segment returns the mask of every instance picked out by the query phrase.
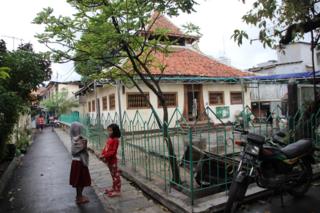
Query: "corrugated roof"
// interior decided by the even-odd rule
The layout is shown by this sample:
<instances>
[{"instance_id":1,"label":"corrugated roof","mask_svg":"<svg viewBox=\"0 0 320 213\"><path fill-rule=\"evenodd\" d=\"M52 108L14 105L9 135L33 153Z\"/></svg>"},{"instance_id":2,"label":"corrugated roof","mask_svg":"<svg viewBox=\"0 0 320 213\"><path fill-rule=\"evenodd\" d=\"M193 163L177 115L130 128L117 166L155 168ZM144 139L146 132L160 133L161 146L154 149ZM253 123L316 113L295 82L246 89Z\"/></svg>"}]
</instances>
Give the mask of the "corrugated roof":
<instances>
[{"instance_id":1,"label":"corrugated roof","mask_svg":"<svg viewBox=\"0 0 320 213\"><path fill-rule=\"evenodd\" d=\"M250 76L246 77L246 79L259 80L273 80L288 79L292 78L299 79L308 78L312 78L313 76L313 72L299 72L301 73L297 73L281 74L272 75L256 76ZM320 75L320 71L318 71L315 73L317 77L318 76Z\"/></svg>"}]
</instances>

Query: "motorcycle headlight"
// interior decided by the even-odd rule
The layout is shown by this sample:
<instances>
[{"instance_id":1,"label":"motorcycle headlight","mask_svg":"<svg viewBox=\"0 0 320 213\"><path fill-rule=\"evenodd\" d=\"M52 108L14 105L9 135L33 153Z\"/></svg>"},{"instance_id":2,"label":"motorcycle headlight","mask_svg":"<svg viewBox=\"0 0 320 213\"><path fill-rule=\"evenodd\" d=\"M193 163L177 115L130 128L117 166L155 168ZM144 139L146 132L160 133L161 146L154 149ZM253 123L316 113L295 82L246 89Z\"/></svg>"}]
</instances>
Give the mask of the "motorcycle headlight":
<instances>
[{"instance_id":1,"label":"motorcycle headlight","mask_svg":"<svg viewBox=\"0 0 320 213\"><path fill-rule=\"evenodd\" d=\"M245 147L245 152L249 154L257 156L258 154L259 156L260 147L252 144L247 144L246 149Z\"/></svg>"}]
</instances>

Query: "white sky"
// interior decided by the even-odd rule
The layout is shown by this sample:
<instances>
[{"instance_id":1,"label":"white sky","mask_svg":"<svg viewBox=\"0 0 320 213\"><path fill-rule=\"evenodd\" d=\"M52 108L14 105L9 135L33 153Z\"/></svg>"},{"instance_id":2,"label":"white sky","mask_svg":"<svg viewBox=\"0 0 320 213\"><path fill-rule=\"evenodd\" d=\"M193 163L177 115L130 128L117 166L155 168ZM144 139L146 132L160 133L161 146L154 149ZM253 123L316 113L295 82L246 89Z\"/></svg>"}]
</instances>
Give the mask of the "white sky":
<instances>
[{"instance_id":1,"label":"white sky","mask_svg":"<svg viewBox=\"0 0 320 213\"><path fill-rule=\"evenodd\" d=\"M226 56L231 59L231 65L240 69L245 69L254 66L259 63L276 58L275 51L268 49L264 49L261 44L256 42L251 45L247 42L240 47L230 39L234 29L238 28L245 29L252 35L257 35L257 29L253 29L241 22L241 18L251 7L253 0L247 0L247 4L242 4L240 0L198 0L199 5L194 8L198 11L190 15L183 14L171 20L180 27L187 22L191 22L200 27L201 31L203 35L199 43L200 48L204 53L217 58L221 56ZM24 40L24 42L31 42L36 51L46 51L46 47L38 43L34 36L37 32L41 32L42 28L31 23L36 14L44 8L49 6L54 8L56 14L72 14L72 8L67 4L65 0L0 0L0 39L4 39L7 43L7 47L11 50L13 46L16 48L20 41L16 39L14 44L12 39L5 36L13 36ZM73 70L72 64L54 64L52 66L54 73L52 77L55 81L58 75L59 80L63 81L79 79L79 77Z\"/></svg>"}]
</instances>

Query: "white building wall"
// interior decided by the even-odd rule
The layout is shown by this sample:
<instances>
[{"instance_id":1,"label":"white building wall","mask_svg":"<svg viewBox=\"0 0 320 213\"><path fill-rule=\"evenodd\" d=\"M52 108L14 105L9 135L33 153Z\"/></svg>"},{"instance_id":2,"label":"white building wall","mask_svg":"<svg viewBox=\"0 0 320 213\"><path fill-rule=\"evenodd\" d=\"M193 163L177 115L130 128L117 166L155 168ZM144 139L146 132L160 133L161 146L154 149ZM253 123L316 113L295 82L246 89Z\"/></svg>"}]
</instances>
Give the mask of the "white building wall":
<instances>
[{"instance_id":1,"label":"white building wall","mask_svg":"<svg viewBox=\"0 0 320 213\"><path fill-rule=\"evenodd\" d=\"M301 57L302 53L302 49L304 45L300 44L301 43L297 43L295 44L287 45L283 50L279 50L277 51L278 63L287 63L295 61L299 61L303 59Z\"/></svg>"},{"instance_id":2,"label":"white building wall","mask_svg":"<svg viewBox=\"0 0 320 213\"><path fill-rule=\"evenodd\" d=\"M287 84L259 84L259 89L257 88L258 86L257 84L251 84L252 89L251 90L251 100L252 102L267 101L280 101L287 92Z\"/></svg>"},{"instance_id":3,"label":"white building wall","mask_svg":"<svg viewBox=\"0 0 320 213\"><path fill-rule=\"evenodd\" d=\"M234 121L235 119L235 114L243 110L243 104L231 105L230 92L241 92L241 85L230 85L214 83L209 84L203 84L203 94L204 106L209 105L215 112L217 106L210 106L209 103L209 92L214 91L224 91L224 96L225 102L224 106L230 106L230 118L223 119L223 122ZM101 118L102 122L108 117L115 118L116 114L119 110L117 91L115 86L106 85L102 88L97 88L97 96L100 101L100 106ZM170 124L170 127L174 127L177 120L181 119L181 115L183 114L184 102L184 84L163 84L161 85L163 92L177 92L177 108L170 107L168 108L169 120L174 113L173 119ZM127 102L127 93L136 93L139 91L135 88L125 88L124 95L121 87L121 104L122 112L126 113L125 119L133 120L138 110L140 116L138 117L147 123L152 113L151 108L141 109L128 109ZM163 116L163 111L161 107L158 107L158 100L155 94L148 88L144 85L140 85L141 89L146 93L149 93L150 102L152 103L157 112L157 113L161 120ZM84 114L90 115L92 123L96 122L95 121L97 111L88 113L88 102L92 103L92 100L95 100L95 92L90 92L85 95ZM115 94L116 107L113 111L109 109L109 94ZM250 95L250 91L248 88L245 94L244 106L245 105L251 106ZM108 102L108 109L103 111L102 106L102 97L108 96L107 104ZM217 124L219 123L218 119L214 117L213 113L209 113L211 120ZM178 113L174 114L177 109Z\"/></svg>"},{"instance_id":4,"label":"white building wall","mask_svg":"<svg viewBox=\"0 0 320 213\"><path fill-rule=\"evenodd\" d=\"M289 64L278 66L276 68L275 72L272 74L287 74L298 73L305 72L306 71L306 67L305 67L304 63L300 63L298 64Z\"/></svg>"},{"instance_id":5,"label":"white building wall","mask_svg":"<svg viewBox=\"0 0 320 213\"><path fill-rule=\"evenodd\" d=\"M205 106L209 106L216 114L216 108L220 106L229 106L230 108L230 117L225 119L222 119L223 122L226 122L231 121L231 122L235 121L235 115L244 109L242 104L238 104L232 105L231 102L230 93L233 92L242 92L241 85L232 84L228 84L210 83L212 84L207 84L203 85L203 93ZM224 93L224 105L210 105L209 102L209 92L214 92L216 91L223 91ZM250 94L250 90L248 87L245 93L244 102L244 106L251 106ZM210 118L214 123L218 124L219 120L211 113L209 113Z\"/></svg>"},{"instance_id":6,"label":"white building wall","mask_svg":"<svg viewBox=\"0 0 320 213\"><path fill-rule=\"evenodd\" d=\"M299 61L302 61L302 63L297 65L298 64L294 64L283 66L279 66L276 74L295 73L309 71L311 66L312 66L312 56L311 58L312 53L310 48L310 44L306 43L299 42L299 43L290 44L285 47L284 52L282 51L277 51L278 61L278 63L287 63ZM316 70L319 70L319 68L316 57L316 52L315 55L315 60Z\"/></svg>"},{"instance_id":7,"label":"white building wall","mask_svg":"<svg viewBox=\"0 0 320 213\"><path fill-rule=\"evenodd\" d=\"M68 91L68 93L67 97L70 98L75 98L75 94L74 96L75 92L77 92L79 89L79 85L67 84L59 84L57 85L58 87L58 92L63 92L64 90Z\"/></svg>"},{"instance_id":8,"label":"white building wall","mask_svg":"<svg viewBox=\"0 0 320 213\"><path fill-rule=\"evenodd\" d=\"M177 106L178 110L182 113L183 113L184 98L184 86L181 84L162 84L161 87L163 92L176 92L178 101ZM154 93L148 88L144 85L141 85L141 89L145 92L148 92L149 94L150 101L154 107L157 111L158 116L162 119L163 115L163 111L161 107L158 107L158 99ZM137 111L137 109L128 109L127 104L127 97L126 93L137 92L139 91L135 88L131 88L131 89L126 88L125 93L122 97L122 103L123 109L127 114L132 119ZM148 121L150 117L151 113L151 109L138 109L139 112L143 120ZM169 107L168 110L169 119L173 114L176 109L176 108ZM171 127L175 125L176 117L175 115L174 118L170 124Z\"/></svg>"}]
</instances>

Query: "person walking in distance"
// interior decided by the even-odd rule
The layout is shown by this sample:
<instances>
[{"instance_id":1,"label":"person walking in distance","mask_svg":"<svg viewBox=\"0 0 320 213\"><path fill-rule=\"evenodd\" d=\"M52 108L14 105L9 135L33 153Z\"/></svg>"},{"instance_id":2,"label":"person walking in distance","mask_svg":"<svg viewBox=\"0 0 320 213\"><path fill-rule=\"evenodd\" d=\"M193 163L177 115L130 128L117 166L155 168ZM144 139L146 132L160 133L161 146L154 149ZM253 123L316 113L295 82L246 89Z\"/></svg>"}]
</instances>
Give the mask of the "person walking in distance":
<instances>
[{"instance_id":1,"label":"person walking in distance","mask_svg":"<svg viewBox=\"0 0 320 213\"><path fill-rule=\"evenodd\" d=\"M44 119L43 115L41 115L37 118L37 122L38 128L40 128L41 133L44 127Z\"/></svg>"},{"instance_id":2,"label":"person walking in distance","mask_svg":"<svg viewBox=\"0 0 320 213\"><path fill-rule=\"evenodd\" d=\"M87 141L84 136L84 128L82 124L78 122L73 122L70 127L71 145L72 161L71 165L70 178L70 185L76 188L76 200L75 200L77 204L83 204L89 202L88 198L82 194L84 187L91 186L91 179L88 167L89 161L89 157L87 149Z\"/></svg>"},{"instance_id":3,"label":"person walking in distance","mask_svg":"<svg viewBox=\"0 0 320 213\"><path fill-rule=\"evenodd\" d=\"M117 149L118 151L119 141L120 136L121 138L121 133L119 128L117 124L112 124L107 127L107 132L108 130L109 137L106 142L105 146L101 153L100 158L101 159L106 163L110 171L110 173L112 177L113 182L112 189L107 189L105 190L105 194L110 197L120 196L121 187L121 183L120 172L118 168Z\"/></svg>"}]
</instances>

